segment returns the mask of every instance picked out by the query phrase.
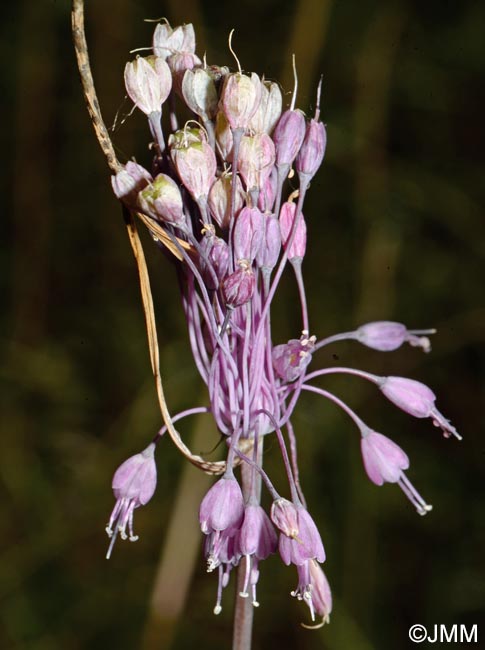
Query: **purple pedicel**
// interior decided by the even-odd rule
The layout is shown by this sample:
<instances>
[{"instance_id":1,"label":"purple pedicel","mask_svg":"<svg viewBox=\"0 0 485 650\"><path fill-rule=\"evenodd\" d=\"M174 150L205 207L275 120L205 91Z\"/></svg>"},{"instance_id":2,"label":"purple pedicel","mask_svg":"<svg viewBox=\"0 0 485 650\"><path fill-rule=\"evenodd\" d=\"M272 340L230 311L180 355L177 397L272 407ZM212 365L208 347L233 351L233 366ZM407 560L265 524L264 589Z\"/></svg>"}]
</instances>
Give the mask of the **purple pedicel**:
<instances>
[{"instance_id":1,"label":"purple pedicel","mask_svg":"<svg viewBox=\"0 0 485 650\"><path fill-rule=\"evenodd\" d=\"M430 417L434 425L441 428L445 437L455 436L459 440L463 439L460 435L447 419L436 409L435 404L436 397L432 390L424 384L418 381L406 378L390 376L383 379L379 386L383 394L392 402L401 409L411 415L418 418L425 418Z\"/></svg>"},{"instance_id":2,"label":"purple pedicel","mask_svg":"<svg viewBox=\"0 0 485 650\"><path fill-rule=\"evenodd\" d=\"M105 531L111 539L106 558L110 558L111 554L118 532L123 540L129 538L126 531L128 527L130 541L135 541L139 538L133 533L133 513L136 508L147 503L152 497L155 491L157 480L156 464L154 459L155 443L151 443L144 451L129 458L117 469L113 477L112 484L113 491L116 498L116 503Z\"/></svg>"}]
</instances>

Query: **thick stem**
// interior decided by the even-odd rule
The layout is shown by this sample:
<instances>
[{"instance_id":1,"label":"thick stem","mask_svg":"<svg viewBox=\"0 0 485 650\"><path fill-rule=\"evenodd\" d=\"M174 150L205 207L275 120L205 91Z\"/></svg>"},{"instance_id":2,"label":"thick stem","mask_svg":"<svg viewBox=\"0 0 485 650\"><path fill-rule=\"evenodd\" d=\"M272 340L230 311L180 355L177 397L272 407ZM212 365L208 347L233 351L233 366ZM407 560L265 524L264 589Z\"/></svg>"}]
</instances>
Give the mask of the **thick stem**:
<instances>
[{"instance_id":1,"label":"thick stem","mask_svg":"<svg viewBox=\"0 0 485 650\"><path fill-rule=\"evenodd\" d=\"M239 593L244 591L245 571L246 568L244 562L240 562L237 572L236 599L235 603L233 637L233 650L251 650L254 609L250 598L239 597ZM251 466L244 462L241 465L242 490L245 501L252 495L253 503L255 498L260 503L261 483L261 478L258 472L253 480L253 471ZM258 443L258 454L257 463L261 464L263 445L263 437L260 437ZM254 489L252 489L252 482L254 479Z\"/></svg>"}]
</instances>

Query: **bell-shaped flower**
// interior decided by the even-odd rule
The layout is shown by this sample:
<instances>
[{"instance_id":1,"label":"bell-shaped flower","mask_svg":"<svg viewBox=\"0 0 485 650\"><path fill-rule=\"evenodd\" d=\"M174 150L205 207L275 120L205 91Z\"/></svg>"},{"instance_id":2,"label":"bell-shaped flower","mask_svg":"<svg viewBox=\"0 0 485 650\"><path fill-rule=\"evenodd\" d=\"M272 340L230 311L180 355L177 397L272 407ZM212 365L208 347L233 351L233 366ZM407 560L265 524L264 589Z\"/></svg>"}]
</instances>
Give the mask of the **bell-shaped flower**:
<instances>
[{"instance_id":1,"label":"bell-shaped flower","mask_svg":"<svg viewBox=\"0 0 485 650\"><path fill-rule=\"evenodd\" d=\"M244 520L237 538L237 544L239 552L244 558L246 564L245 569L245 577L242 591L239 596L247 597L250 584L253 588L253 604L256 604L256 586L257 578L251 582L251 574L258 565L258 561L266 559L269 555L275 552L277 547L277 535L269 517L261 506L250 502L245 509Z\"/></svg>"},{"instance_id":2,"label":"bell-shaped flower","mask_svg":"<svg viewBox=\"0 0 485 650\"><path fill-rule=\"evenodd\" d=\"M411 415L418 418L425 418L430 417L434 425L441 428L445 437L455 436L459 441L463 438L451 424L437 409L435 405L436 396L431 389L424 384L418 381L401 377L390 376L382 379L378 385L383 394L392 402L401 409Z\"/></svg>"},{"instance_id":3,"label":"bell-shaped flower","mask_svg":"<svg viewBox=\"0 0 485 650\"><path fill-rule=\"evenodd\" d=\"M291 562L297 566L304 564L308 560L315 559L319 562L325 562L325 553L321 537L315 524L312 518L306 509L299 504L296 509L297 513L297 518L298 534L290 536L281 533L279 540L279 552L283 562L288 566Z\"/></svg>"},{"instance_id":4,"label":"bell-shaped flower","mask_svg":"<svg viewBox=\"0 0 485 650\"><path fill-rule=\"evenodd\" d=\"M409 459L405 452L394 442L385 436L368 428L362 431L361 448L364 466L369 479L375 484L381 486L384 482L397 483L414 506L420 515L424 515L432 509L431 505L427 504L408 479L404 473L409 467Z\"/></svg>"},{"instance_id":5,"label":"bell-shaped flower","mask_svg":"<svg viewBox=\"0 0 485 650\"><path fill-rule=\"evenodd\" d=\"M320 624L309 626L302 623L303 627L311 629L316 629L329 622L329 616L332 610L332 595L328 581L323 571L317 561L310 560L297 567L299 580L297 589L291 592L292 596L306 603L310 610L312 621L315 621L315 615L321 616L322 620Z\"/></svg>"},{"instance_id":6,"label":"bell-shaped flower","mask_svg":"<svg viewBox=\"0 0 485 650\"><path fill-rule=\"evenodd\" d=\"M199 510L199 520L203 534L225 531L227 533L238 530L243 520L244 514L244 502L240 486L234 476L225 476L220 479L211 487L202 500Z\"/></svg>"},{"instance_id":7,"label":"bell-shaped flower","mask_svg":"<svg viewBox=\"0 0 485 650\"><path fill-rule=\"evenodd\" d=\"M151 443L145 450L127 459L116 471L113 477L112 486L116 502L106 529L107 534L112 539L106 556L109 560L118 532L123 540L129 537L129 541L135 541L139 538L133 533L133 514L135 509L147 503L152 497L155 491L157 479L156 465L154 459L155 443Z\"/></svg>"}]
</instances>

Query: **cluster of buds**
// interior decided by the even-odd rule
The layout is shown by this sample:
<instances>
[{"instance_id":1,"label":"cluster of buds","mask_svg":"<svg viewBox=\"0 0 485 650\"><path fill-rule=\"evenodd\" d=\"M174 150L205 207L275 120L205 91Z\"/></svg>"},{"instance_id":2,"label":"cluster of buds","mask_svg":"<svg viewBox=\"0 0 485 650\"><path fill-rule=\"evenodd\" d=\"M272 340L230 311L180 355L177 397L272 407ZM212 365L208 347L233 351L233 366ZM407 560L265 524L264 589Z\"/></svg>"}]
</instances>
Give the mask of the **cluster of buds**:
<instances>
[{"instance_id":1,"label":"cluster of buds","mask_svg":"<svg viewBox=\"0 0 485 650\"><path fill-rule=\"evenodd\" d=\"M157 25L153 39L153 54L126 64L125 87L132 101L148 118L154 156L149 170L130 160L112 180L114 193L133 214L143 214L145 223L165 232L180 283L190 343L196 365L208 390L212 417L228 448L224 474L203 498L199 513L208 571L218 570L219 584L215 613L220 613L222 592L237 565L245 574L240 598L251 597L254 606L261 562L277 551L284 564L296 567L298 586L291 594L307 604L312 619L328 620L332 605L330 588L320 565L326 560L320 532L308 511L299 476L292 416L302 391L312 391L333 402L347 413L359 430L364 469L374 484L397 483L421 515L431 509L406 477L410 459L396 443L369 428L346 403L311 380L334 373L345 373L372 382L388 400L414 418L430 418L447 436L461 436L436 408L434 392L416 380L400 377L379 377L355 368L331 367L309 370L315 354L323 347L349 338L378 351L393 351L405 343L430 351L429 330L409 330L401 323L382 321L368 323L352 331L317 339L310 331L302 268L307 246L307 228L303 212L305 196L326 152L326 128L320 120L320 85L318 89L315 114L310 120L296 106L296 91L290 107L284 110L280 86L255 74L202 63L195 53L195 35L191 24L173 29L166 23ZM115 474L113 486L117 501L107 529L113 544L116 534L134 539L132 523L134 509L150 500L156 485L154 450L160 436L143 452L126 461ZM279 345L272 344L271 307L283 274L288 268L295 275L301 311L301 336ZM263 468L262 451L265 435L276 435L288 478L287 498L282 497ZM272 499L269 516L260 505L261 481ZM246 465L242 490L234 472L238 464ZM193 116L186 124L178 124L179 107ZM299 188L289 193L287 180L290 176ZM197 406L172 419L201 411ZM287 431L291 444L288 451L282 429ZM158 236L154 237L157 247L165 247Z\"/></svg>"}]
</instances>

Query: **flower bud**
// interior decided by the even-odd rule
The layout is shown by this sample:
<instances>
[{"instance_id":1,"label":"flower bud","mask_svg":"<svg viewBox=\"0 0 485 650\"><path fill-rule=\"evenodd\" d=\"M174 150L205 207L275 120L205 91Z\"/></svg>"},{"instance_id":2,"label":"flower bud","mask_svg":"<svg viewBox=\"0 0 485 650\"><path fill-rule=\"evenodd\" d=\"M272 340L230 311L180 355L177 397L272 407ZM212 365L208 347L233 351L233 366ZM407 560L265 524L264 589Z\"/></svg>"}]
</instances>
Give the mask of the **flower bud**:
<instances>
[{"instance_id":1,"label":"flower bud","mask_svg":"<svg viewBox=\"0 0 485 650\"><path fill-rule=\"evenodd\" d=\"M239 72L227 75L225 79L220 101L220 107L232 129L244 129L248 128L250 119L256 111L259 105L261 97L261 84L258 75L253 72L250 77Z\"/></svg>"},{"instance_id":2,"label":"flower bud","mask_svg":"<svg viewBox=\"0 0 485 650\"><path fill-rule=\"evenodd\" d=\"M155 219L164 221L179 228L185 229L186 221L183 209L183 202L179 187L172 178L165 174L161 173L138 195L138 201L141 211Z\"/></svg>"},{"instance_id":3,"label":"flower bud","mask_svg":"<svg viewBox=\"0 0 485 650\"><path fill-rule=\"evenodd\" d=\"M407 330L406 326L398 322L386 321L379 321L366 324L358 328L355 333L357 340L361 343L373 349L381 351L393 351L400 347L404 342L408 342L412 347L421 347L425 352L429 352L431 348L429 339L424 336L416 336L422 334L432 334L436 330Z\"/></svg>"},{"instance_id":4,"label":"flower bud","mask_svg":"<svg viewBox=\"0 0 485 650\"><path fill-rule=\"evenodd\" d=\"M172 77L168 66L162 58L154 56L145 57L138 57L133 61L126 64L124 73L125 85L128 94L136 106L147 115L149 115L154 112L160 112L162 105L167 98L170 92L172 84Z\"/></svg>"},{"instance_id":5,"label":"flower bud","mask_svg":"<svg viewBox=\"0 0 485 650\"><path fill-rule=\"evenodd\" d=\"M280 88L277 83L266 81L261 81L261 99L258 108L252 117L248 127L256 133L265 133L270 135L281 115L282 109L282 96Z\"/></svg>"},{"instance_id":6,"label":"flower bud","mask_svg":"<svg viewBox=\"0 0 485 650\"><path fill-rule=\"evenodd\" d=\"M282 242L286 252L290 261L295 260L302 260L305 254L306 248L307 231L303 213L299 213L295 231L290 246L287 245L291 238L296 212L296 204L289 202L285 202L281 208L279 221L280 225Z\"/></svg>"},{"instance_id":7,"label":"flower bud","mask_svg":"<svg viewBox=\"0 0 485 650\"><path fill-rule=\"evenodd\" d=\"M142 190L153 180L151 174L140 165L132 161L128 161L121 171L111 177L112 188L117 198L123 201L126 206L132 209L136 209L137 205L138 194Z\"/></svg>"},{"instance_id":8,"label":"flower bud","mask_svg":"<svg viewBox=\"0 0 485 650\"><path fill-rule=\"evenodd\" d=\"M222 287L222 291L225 303L228 308L237 308L247 303L252 297L255 287L255 275L248 262L242 259L239 263L239 268L234 272L225 278Z\"/></svg>"},{"instance_id":9,"label":"flower bud","mask_svg":"<svg viewBox=\"0 0 485 650\"><path fill-rule=\"evenodd\" d=\"M216 114L218 105L218 97L214 81L212 76L206 69L198 68L194 70L188 68L184 75L182 85L182 93L186 103L192 111L206 120L214 118Z\"/></svg>"},{"instance_id":10,"label":"flower bud","mask_svg":"<svg viewBox=\"0 0 485 650\"><path fill-rule=\"evenodd\" d=\"M153 50L156 56L166 59L171 55L178 52L195 53L195 32L192 24L179 26L174 29L167 23L161 23L156 26L153 37Z\"/></svg>"},{"instance_id":11,"label":"flower bud","mask_svg":"<svg viewBox=\"0 0 485 650\"><path fill-rule=\"evenodd\" d=\"M261 245L256 258L258 267L263 269L272 270L276 264L278 259L281 247L281 236L279 222L273 214L264 214L264 220L263 237Z\"/></svg>"},{"instance_id":12,"label":"flower bud","mask_svg":"<svg viewBox=\"0 0 485 650\"><path fill-rule=\"evenodd\" d=\"M232 173L223 173L213 184L209 192L208 202L211 213L216 223L223 229L228 229L231 216L232 178ZM244 204L245 196L242 184L238 176L236 177L235 200L235 218L239 214Z\"/></svg>"},{"instance_id":13,"label":"flower bud","mask_svg":"<svg viewBox=\"0 0 485 650\"><path fill-rule=\"evenodd\" d=\"M307 181L310 181L318 170L322 162L324 156L326 145L326 131L323 123L311 119L306 128L306 132L300 149L296 159L295 167L299 175L305 177Z\"/></svg>"},{"instance_id":14,"label":"flower bud","mask_svg":"<svg viewBox=\"0 0 485 650\"><path fill-rule=\"evenodd\" d=\"M238 161L238 169L246 185L246 190L251 191L255 189L260 190L268 179L274 166L275 158L275 151L274 144L270 136L264 133L251 136L243 136L240 145Z\"/></svg>"},{"instance_id":15,"label":"flower bud","mask_svg":"<svg viewBox=\"0 0 485 650\"><path fill-rule=\"evenodd\" d=\"M262 213L256 208L244 207L238 216L235 223L233 236L234 240L234 255L236 260L244 259L249 261L249 264L253 262L261 246L264 232L264 218Z\"/></svg>"},{"instance_id":16,"label":"flower bud","mask_svg":"<svg viewBox=\"0 0 485 650\"><path fill-rule=\"evenodd\" d=\"M196 201L206 197L215 178L217 164L214 152L199 130L182 130L169 140L171 148L171 157L181 181ZM199 141L195 140L199 136Z\"/></svg>"},{"instance_id":17,"label":"flower bud","mask_svg":"<svg viewBox=\"0 0 485 650\"><path fill-rule=\"evenodd\" d=\"M306 129L304 112L298 110L287 110L281 116L276 126L272 136L275 144L276 154L276 163L278 166L285 165L291 165L298 154L304 138Z\"/></svg>"}]
</instances>

